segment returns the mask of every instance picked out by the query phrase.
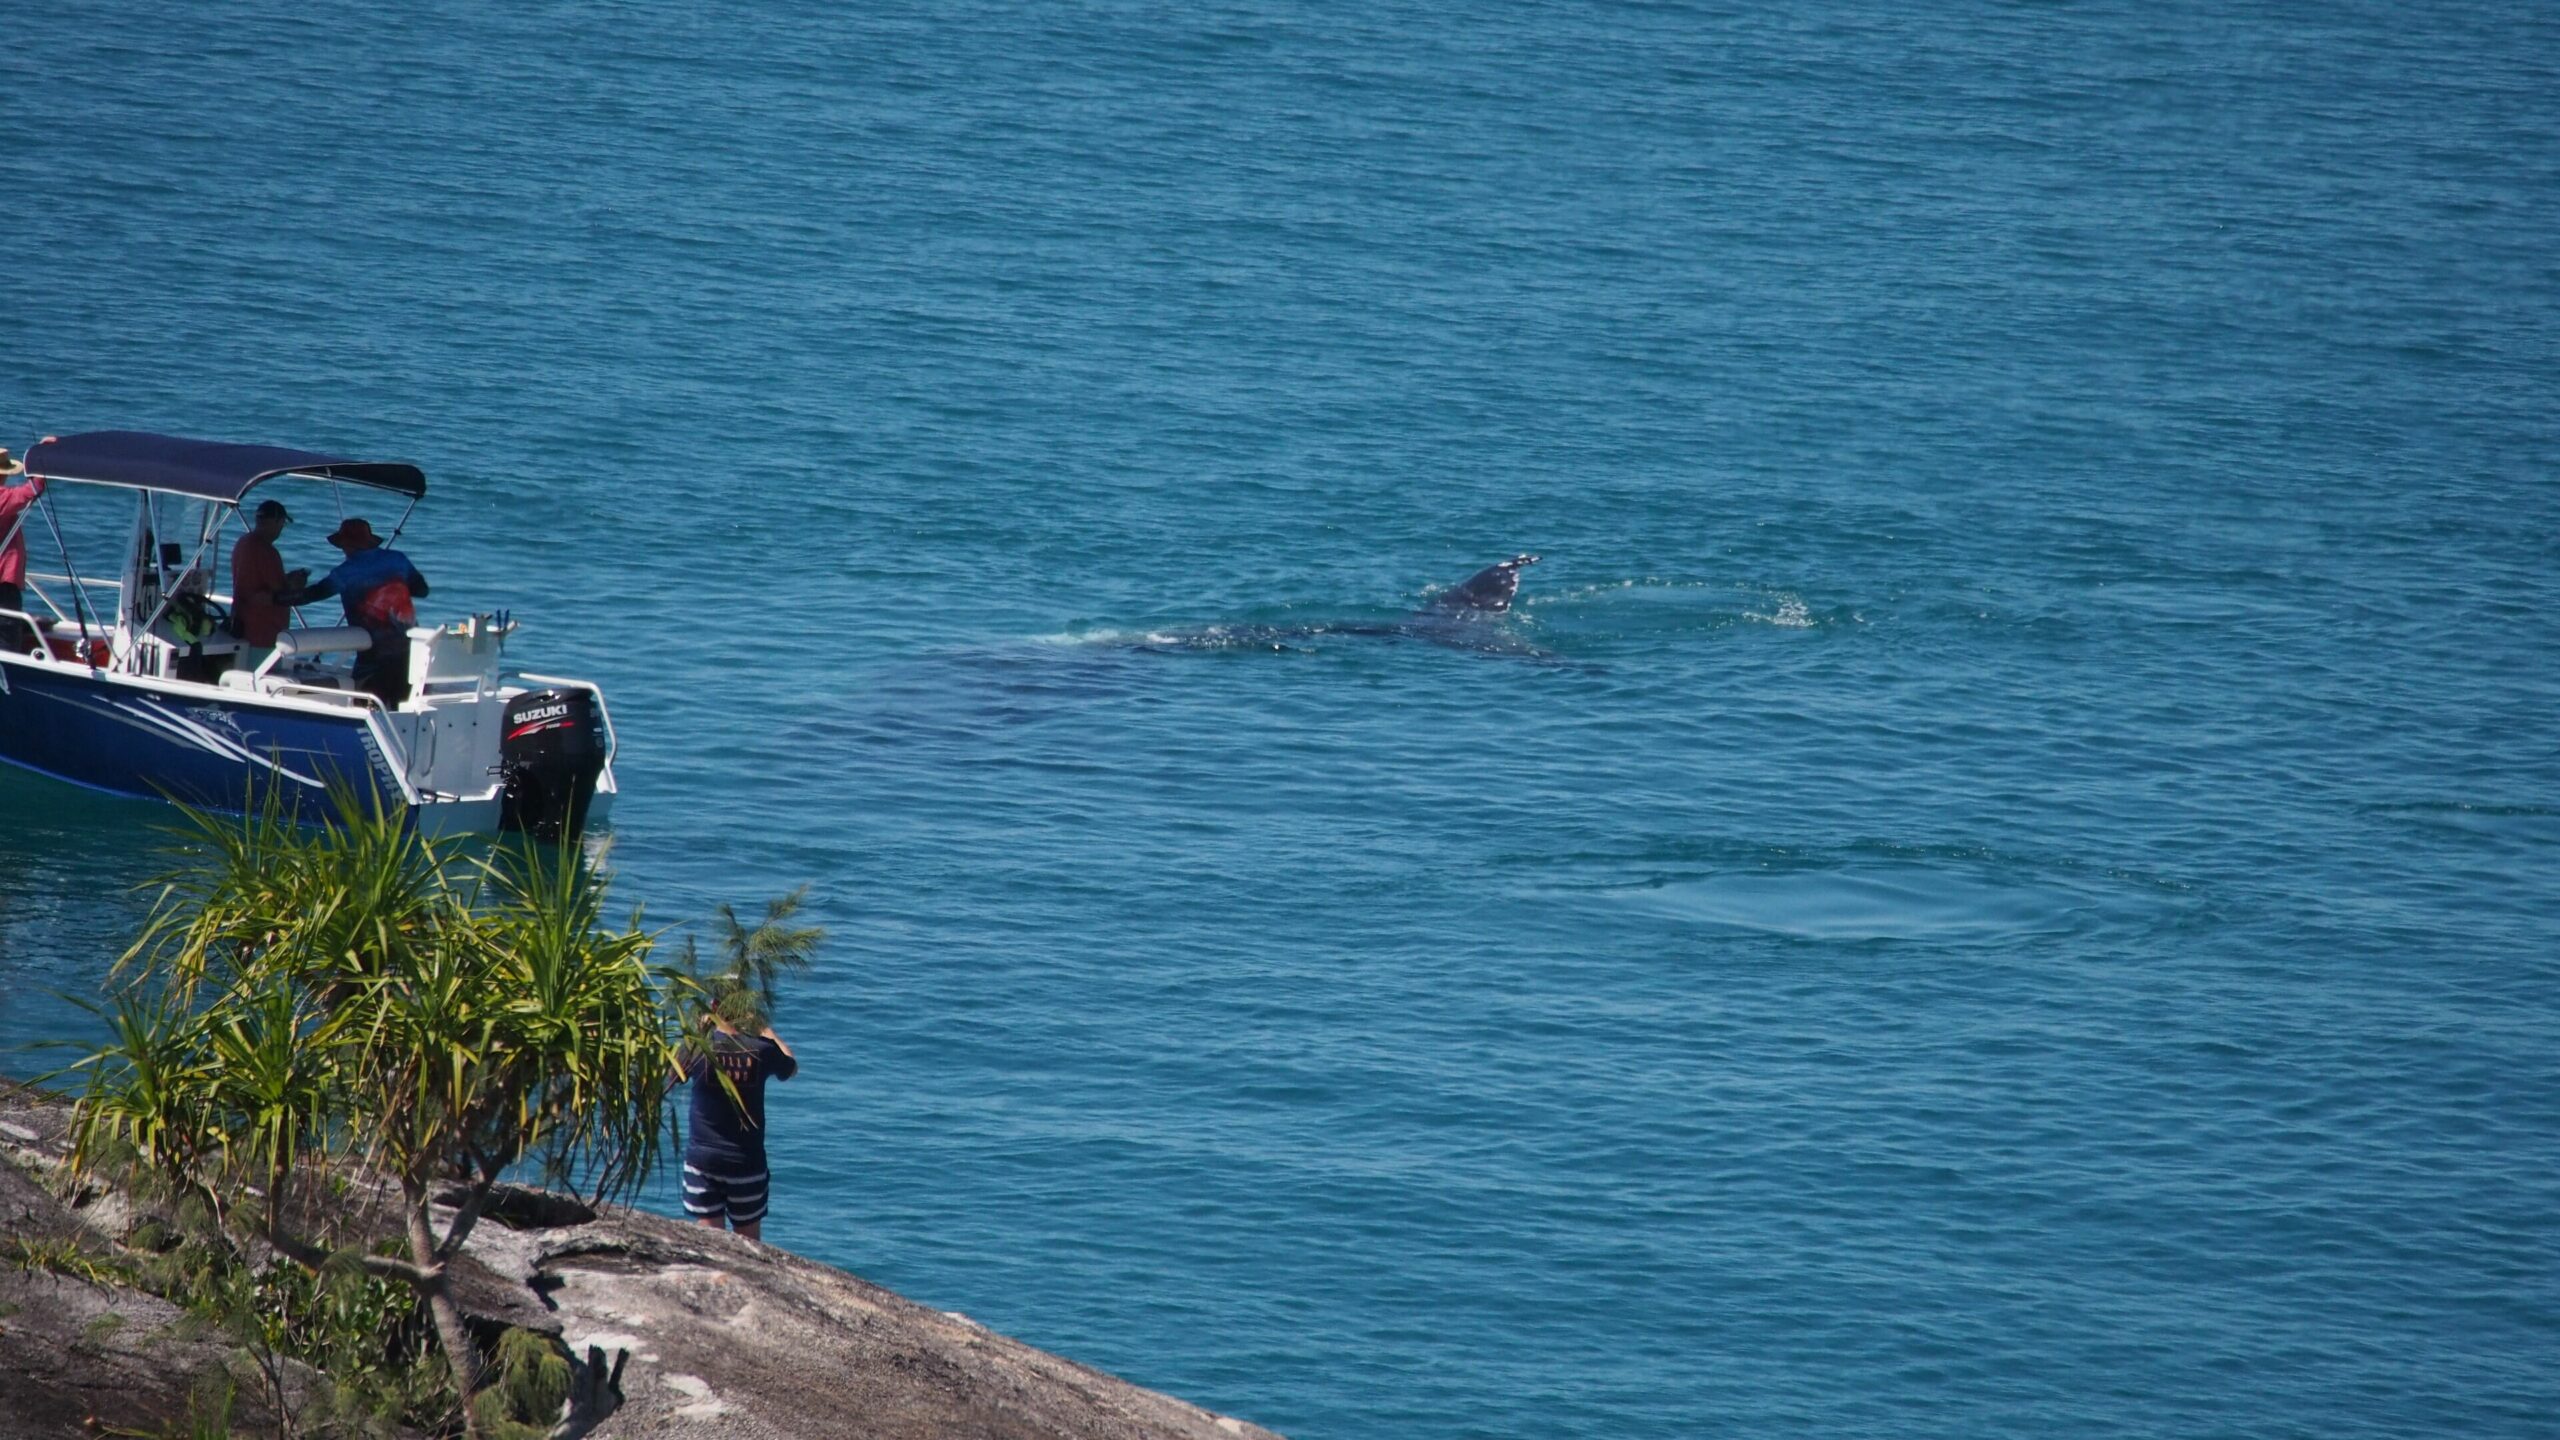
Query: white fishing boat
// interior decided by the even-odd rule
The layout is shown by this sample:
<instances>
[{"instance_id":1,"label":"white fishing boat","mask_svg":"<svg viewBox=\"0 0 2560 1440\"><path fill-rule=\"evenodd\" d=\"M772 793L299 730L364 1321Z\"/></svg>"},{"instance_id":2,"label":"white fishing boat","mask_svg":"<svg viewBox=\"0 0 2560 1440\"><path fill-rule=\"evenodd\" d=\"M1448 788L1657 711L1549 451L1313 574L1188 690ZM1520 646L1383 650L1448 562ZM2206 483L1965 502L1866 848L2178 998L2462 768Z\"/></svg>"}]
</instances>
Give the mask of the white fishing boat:
<instances>
[{"instance_id":1,"label":"white fishing boat","mask_svg":"<svg viewBox=\"0 0 2560 1440\"><path fill-rule=\"evenodd\" d=\"M372 791L432 834L522 832L550 839L573 837L608 814L616 790L613 725L594 682L510 669L504 653L516 626L505 611L389 629L292 621L269 649L201 623L231 606L214 564L245 524L243 504L313 486L405 501L401 525L426 493L426 476L413 464L348 459L271 446L224 444L118 430L47 438L28 451L25 468L48 492L0 523L0 548L16 533L29 547L24 606L0 614L0 760L96 790L232 810L274 799L299 814L325 807L332 786ZM53 487L93 487L116 495L121 533L76 540L65 532ZM81 573L74 556L116 546L115 576ZM386 661L405 658L405 675L388 686L378 678Z\"/></svg>"}]
</instances>

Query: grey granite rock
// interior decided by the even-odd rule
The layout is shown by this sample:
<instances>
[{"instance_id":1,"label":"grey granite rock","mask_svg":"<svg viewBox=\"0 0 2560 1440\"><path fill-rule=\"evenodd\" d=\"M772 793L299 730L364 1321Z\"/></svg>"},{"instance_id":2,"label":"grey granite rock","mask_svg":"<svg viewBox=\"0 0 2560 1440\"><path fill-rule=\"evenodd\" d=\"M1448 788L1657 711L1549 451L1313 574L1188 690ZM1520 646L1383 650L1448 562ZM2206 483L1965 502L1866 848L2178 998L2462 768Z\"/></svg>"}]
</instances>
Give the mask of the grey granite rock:
<instances>
[{"instance_id":1,"label":"grey granite rock","mask_svg":"<svg viewBox=\"0 0 2560 1440\"><path fill-rule=\"evenodd\" d=\"M0 1440L50 1440L98 1433L100 1425L151 1431L184 1418L198 1380L221 1374L229 1352L226 1345L186 1333L176 1307L144 1290L92 1281L25 1263L29 1247L49 1251L66 1244L90 1244L102 1258L108 1253L81 1212L39 1182L58 1160L63 1111L0 1095L0 1215ZM258 1423L254 1395L236 1412L244 1425Z\"/></svg>"},{"instance_id":2,"label":"grey granite rock","mask_svg":"<svg viewBox=\"0 0 2560 1440\"><path fill-rule=\"evenodd\" d=\"M476 1229L456 1274L458 1298L479 1329L517 1326L560 1337L576 1362L579 1392L559 1434L619 1440L722 1436L722 1440L1278 1440L1270 1433L997 1335L965 1317L924 1307L850 1274L727 1233L612 1206L598 1213L563 1198L522 1191ZM193 1377L222 1358L219 1345L178 1339L171 1307L151 1296L0 1264L0 1301L19 1307L0 1322L0 1438L77 1435L86 1416L144 1429L181 1415ZM84 1217L31 1178L60 1163L60 1104L0 1088L0 1121L28 1134L1 1133L0 1198L0 1236L55 1240L84 1230Z\"/></svg>"},{"instance_id":3,"label":"grey granite rock","mask_svg":"<svg viewBox=\"0 0 2560 1440\"><path fill-rule=\"evenodd\" d=\"M591 1377L619 1376L619 1407L593 1421L593 1435L610 1437L761 1436L893 1440L962 1437L1072 1437L1076 1440L1274 1440L1269 1431L1206 1411L1000 1336L964 1317L925 1307L844 1272L720 1231L621 1209L609 1209L591 1222L538 1230L482 1226L468 1248L481 1264L552 1306L562 1338Z\"/></svg>"}]
</instances>

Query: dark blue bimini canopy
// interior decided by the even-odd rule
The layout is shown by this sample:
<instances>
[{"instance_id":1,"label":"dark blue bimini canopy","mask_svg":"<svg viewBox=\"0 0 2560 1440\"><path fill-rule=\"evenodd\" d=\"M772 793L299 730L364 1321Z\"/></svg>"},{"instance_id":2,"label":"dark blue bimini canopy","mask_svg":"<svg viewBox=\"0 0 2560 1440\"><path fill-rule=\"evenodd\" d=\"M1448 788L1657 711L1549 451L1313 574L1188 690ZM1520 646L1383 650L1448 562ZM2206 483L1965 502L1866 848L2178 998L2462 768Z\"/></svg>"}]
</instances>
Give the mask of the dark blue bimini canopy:
<instances>
[{"instance_id":1,"label":"dark blue bimini canopy","mask_svg":"<svg viewBox=\"0 0 2560 1440\"><path fill-rule=\"evenodd\" d=\"M104 431L49 438L36 444L24 457L27 471L45 478L147 489L236 504L245 492L262 481L285 474L334 480L419 497L425 493L425 478L420 468L406 463L357 461L282 447L201 441L132 431Z\"/></svg>"}]
</instances>

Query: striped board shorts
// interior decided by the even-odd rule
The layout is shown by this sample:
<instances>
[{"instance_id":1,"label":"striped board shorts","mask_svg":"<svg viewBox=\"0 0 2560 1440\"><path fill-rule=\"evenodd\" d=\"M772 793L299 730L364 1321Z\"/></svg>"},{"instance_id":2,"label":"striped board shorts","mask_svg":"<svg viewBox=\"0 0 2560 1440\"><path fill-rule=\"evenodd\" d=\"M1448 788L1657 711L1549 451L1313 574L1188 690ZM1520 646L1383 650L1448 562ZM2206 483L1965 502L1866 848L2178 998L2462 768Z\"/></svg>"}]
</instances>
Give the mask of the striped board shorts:
<instances>
[{"instance_id":1,"label":"striped board shorts","mask_svg":"<svg viewBox=\"0 0 2560 1440\"><path fill-rule=\"evenodd\" d=\"M725 1215L732 1226L759 1222L767 1211L769 1172L761 1169L749 1175L710 1175L689 1162L683 1165L684 1208L690 1216L703 1217Z\"/></svg>"}]
</instances>

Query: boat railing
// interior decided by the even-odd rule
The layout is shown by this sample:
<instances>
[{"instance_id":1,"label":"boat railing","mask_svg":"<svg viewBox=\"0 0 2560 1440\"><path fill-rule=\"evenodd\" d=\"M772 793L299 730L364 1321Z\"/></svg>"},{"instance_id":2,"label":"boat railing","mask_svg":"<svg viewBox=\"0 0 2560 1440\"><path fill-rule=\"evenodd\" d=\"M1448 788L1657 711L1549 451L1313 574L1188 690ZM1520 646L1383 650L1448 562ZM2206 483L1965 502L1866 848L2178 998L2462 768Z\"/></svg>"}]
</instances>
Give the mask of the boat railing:
<instances>
[{"instance_id":1,"label":"boat railing","mask_svg":"<svg viewBox=\"0 0 2560 1440\"><path fill-rule=\"evenodd\" d=\"M25 610L11 609L0 609L0 631L6 631L10 622L17 622L23 625L31 642L23 653L32 658L46 653L44 641L44 622Z\"/></svg>"},{"instance_id":2,"label":"boat railing","mask_svg":"<svg viewBox=\"0 0 2560 1440\"><path fill-rule=\"evenodd\" d=\"M431 704L439 700L477 700L485 697L490 691L484 676L472 675L468 676L433 678L415 683L411 690L415 700Z\"/></svg>"},{"instance_id":3,"label":"boat railing","mask_svg":"<svg viewBox=\"0 0 2560 1440\"><path fill-rule=\"evenodd\" d=\"M379 697L367 691L338 689L333 687L269 678L257 685L257 692L266 695L300 699L358 710L369 709L379 711L384 708Z\"/></svg>"},{"instance_id":4,"label":"boat railing","mask_svg":"<svg viewBox=\"0 0 2560 1440\"><path fill-rule=\"evenodd\" d=\"M293 699L350 710L388 713L380 698L370 692L305 683L268 675L263 667L259 672L231 671L214 680L191 682L219 689L244 689L260 695ZM26 624L37 640L20 658L87 669L103 668L85 658L57 655L49 646L55 635L46 628L59 620L54 617L40 617L24 610L0 609L0 622L16 621ZM178 648L159 636L145 636L139 638L154 649L175 653ZM155 675L144 677L174 683L168 677ZM107 632L91 632L103 642Z\"/></svg>"},{"instance_id":5,"label":"boat railing","mask_svg":"<svg viewBox=\"0 0 2560 1440\"><path fill-rule=\"evenodd\" d=\"M67 585L77 584L91 591L103 590L113 592L121 599L123 585L121 581L97 577L75 578L67 573L41 571L31 568L26 572L29 581L49 581Z\"/></svg>"},{"instance_id":6,"label":"boat railing","mask_svg":"<svg viewBox=\"0 0 2560 1440\"><path fill-rule=\"evenodd\" d=\"M79 623L63 616L39 616L24 609L0 609L0 623L15 621L25 625L33 640L25 649L10 651L26 659L87 669L106 669L111 659L107 649L113 630L95 625L66 630Z\"/></svg>"},{"instance_id":7,"label":"boat railing","mask_svg":"<svg viewBox=\"0 0 2560 1440\"><path fill-rule=\"evenodd\" d=\"M25 594L33 600L41 601L51 612L51 621L69 624L81 624L103 636L115 629L112 610L103 610L85 619L81 611L85 608L76 604L74 610L67 610L48 590L45 581L74 587L80 584L67 574L38 571L31 568L26 572ZM87 587L115 591L120 606L122 587L119 581L88 581Z\"/></svg>"}]
</instances>

